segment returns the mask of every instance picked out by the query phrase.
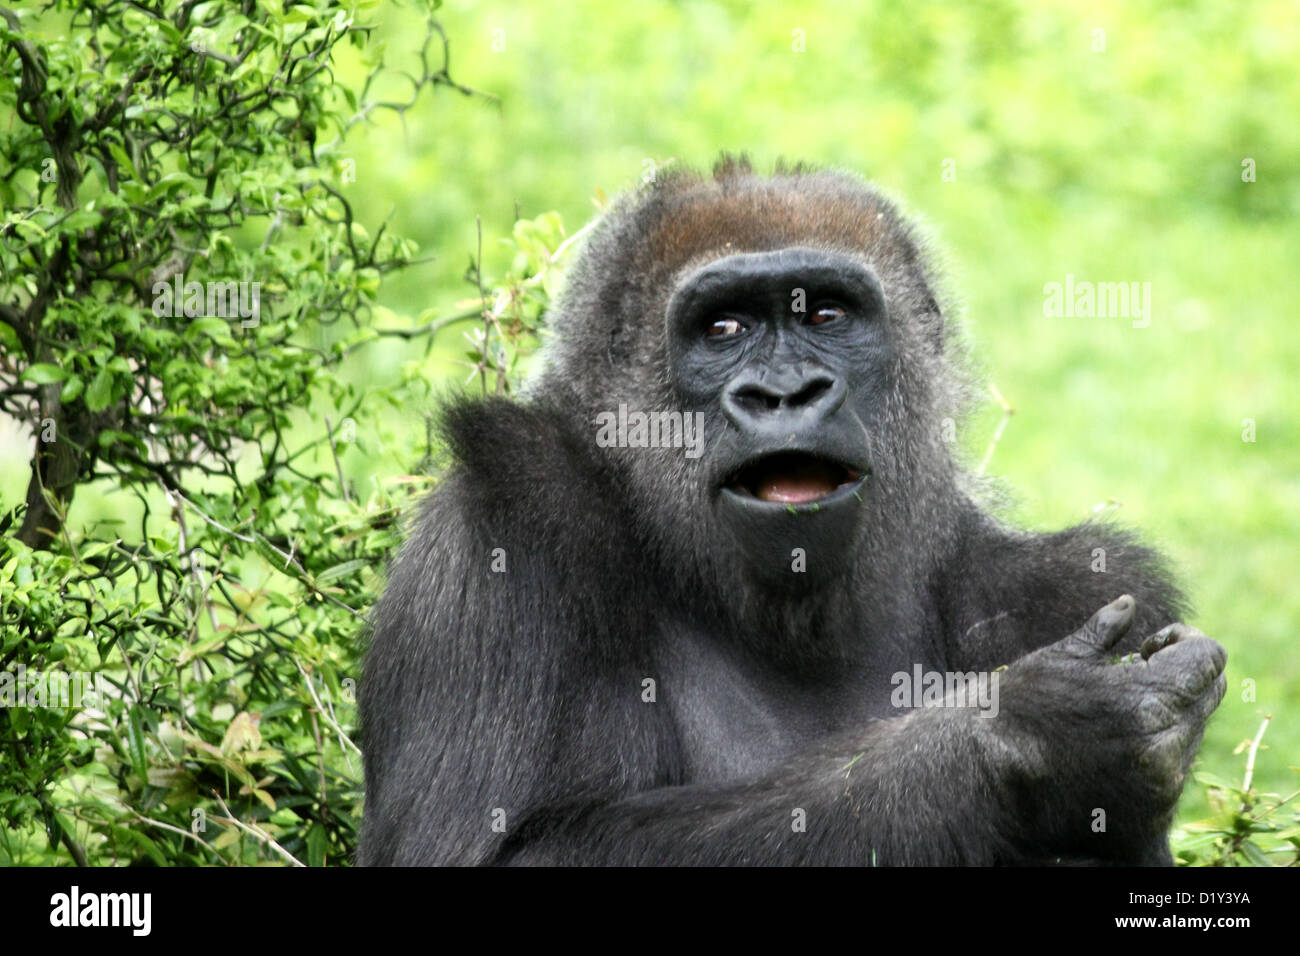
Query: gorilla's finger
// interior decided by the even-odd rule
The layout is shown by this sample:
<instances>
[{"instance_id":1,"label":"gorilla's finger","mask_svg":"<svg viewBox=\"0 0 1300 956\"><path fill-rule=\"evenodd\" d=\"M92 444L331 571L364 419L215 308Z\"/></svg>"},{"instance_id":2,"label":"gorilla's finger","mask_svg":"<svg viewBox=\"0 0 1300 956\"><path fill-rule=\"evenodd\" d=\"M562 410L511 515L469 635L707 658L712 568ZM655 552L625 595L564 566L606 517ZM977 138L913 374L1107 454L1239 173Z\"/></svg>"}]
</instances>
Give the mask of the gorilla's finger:
<instances>
[{"instance_id":1,"label":"gorilla's finger","mask_svg":"<svg viewBox=\"0 0 1300 956\"><path fill-rule=\"evenodd\" d=\"M1125 594L1098 611L1075 635L1079 640L1099 651L1108 650L1124 637L1131 627L1135 614L1136 602L1131 595Z\"/></svg>"},{"instance_id":2,"label":"gorilla's finger","mask_svg":"<svg viewBox=\"0 0 1300 956\"><path fill-rule=\"evenodd\" d=\"M1158 651L1168 646L1177 640L1174 630L1175 625L1172 624L1145 638L1139 649L1139 654L1144 660L1148 660Z\"/></svg>"},{"instance_id":3,"label":"gorilla's finger","mask_svg":"<svg viewBox=\"0 0 1300 956\"><path fill-rule=\"evenodd\" d=\"M1143 659L1148 659L1157 652L1182 640L1207 636L1197 628L1180 622L1176 622L1147 637L1142 644L1139 652Z\"/></svg>"},{"instance_id":4,"label":"gorilla's finger","mask_svg":"<svg viewBox=\"0 0 1300 956\"><path fill-rule=\"evenodd\" d=\"M1226 693L1226 674L1220 673L1215 679L1197 698L1192 709L1196 718L1203 725L1221 702Z\"/></svg>"},{"instance_id":5,"label":"gorilla's finger","mask_svg":"<svg viewBox=\"0 0 1300 956\"><path fill-rule=\"evenodd\" d=\"M1211 638L1197 637L1178 641L1152 656L1148 662L1152 675L1168 681L1182 693L1190 695L1199 693L1213 683L1223 672L1226 662L1226 650Z\"/></svg>"}]
</instances>

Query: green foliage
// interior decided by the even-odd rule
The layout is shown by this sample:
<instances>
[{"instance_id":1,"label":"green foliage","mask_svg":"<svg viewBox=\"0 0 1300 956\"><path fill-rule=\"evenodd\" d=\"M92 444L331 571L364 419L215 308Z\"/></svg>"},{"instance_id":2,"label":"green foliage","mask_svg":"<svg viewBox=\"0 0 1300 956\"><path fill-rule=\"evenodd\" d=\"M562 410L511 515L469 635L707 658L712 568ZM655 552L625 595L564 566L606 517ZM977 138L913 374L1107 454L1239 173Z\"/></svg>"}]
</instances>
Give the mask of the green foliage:
<instances>
[{"instance_id":1,"label":"green foliage","mask_svg":"<svg viewBox=\"0 0 1300 956\"><path fill-rule=\"evenodd\" d=\"M25 502L0 517L0 746L0 863L332 863L350 858L360 817L360 759L353 732L359 637L411 502L429 479L401 476L361 497L345 478L341 460L391 438L391 420L428 395L426 381L414 372L391 385L360 388L337 374L347 356L393 336L430 341L446 326L479 320L467 359L484 383L506 392L521 350L528 349L554 281L564 231L554 215L517 225L514 268L495 283L473 273L479 296L447 317L379 329L372 305L385 275L412 263L416 245L355 218L346 134L382 110L406 112L430 85L456 86L429 58L443 34L430 19L406 102L377 99L386 71L351 3L321 1L290 6L169 3L163 16L135 3L54 3L67 25L51 38L25 14L0 13L0 256L0 408L32 433L31 482ZM346 41L371 59L360 93L333 81L333 61ZM81 523L69 515L76 494L99 496L101 514ZM93 685L94 694L58 699L69 675Z\"/></svg>"},{"instance_id":2,"label":"green foliage","mask_svg":"<svg viewBox=\"0 0 1300 956\"><path fill-rule=\"evenodd\" d=\"M1236 752L1247 752L1246 768L1240 786L1207 771L1195 773L1196 781L1207 790L1213 812L1211 817L1176 828L1170 836L1177 861L1182 865L1205 866L1300 866L1300 807L1294 802L1300 791L1296 791L1284 798L1276 794L1259 794L1252 786L1257 754L1271 718L1265 718L1253 740L1243 742Z\"/></svg>"}]
</instances>

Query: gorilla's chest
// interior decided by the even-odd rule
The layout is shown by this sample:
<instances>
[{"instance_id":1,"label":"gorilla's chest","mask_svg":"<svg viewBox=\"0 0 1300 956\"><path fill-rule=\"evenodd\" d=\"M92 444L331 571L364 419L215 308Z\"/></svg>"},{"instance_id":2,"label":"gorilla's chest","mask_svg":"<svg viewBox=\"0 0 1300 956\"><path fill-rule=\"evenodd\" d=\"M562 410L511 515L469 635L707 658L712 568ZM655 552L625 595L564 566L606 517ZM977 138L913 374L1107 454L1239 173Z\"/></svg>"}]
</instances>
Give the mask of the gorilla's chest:
<instances>
[{"instance_id":1,"label":"gorilla's chest","mask_svg":"<svg viewBox=\"0 0 1300 956\"><path fill-rule=\"evenodd\" d=\"M769 667L758 665L700 635L679 631L668 639L660 666L659 704L669 708L685 783L732 779L761 773L815 747L824 736L875 717L890 716L886 701L872 700L871 681L864 671L816 681L795 681Z\"/></svg>"}]
</instances>

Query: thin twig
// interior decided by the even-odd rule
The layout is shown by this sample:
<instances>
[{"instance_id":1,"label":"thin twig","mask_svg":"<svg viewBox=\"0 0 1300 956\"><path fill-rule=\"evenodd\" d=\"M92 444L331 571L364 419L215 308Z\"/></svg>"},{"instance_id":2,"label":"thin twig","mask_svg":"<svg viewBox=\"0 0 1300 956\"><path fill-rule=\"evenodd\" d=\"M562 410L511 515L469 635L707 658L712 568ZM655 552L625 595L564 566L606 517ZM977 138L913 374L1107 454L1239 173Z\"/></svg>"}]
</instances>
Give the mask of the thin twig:
<instances>
[{"instance_id":1,"label":"thin twig","mask_svg":"<svg viewBox=\"0 0 1300 956\"><path fill-rule=\"evenodd\" d=\"M256 546L259 542L276 554L284 563L285 568L293 567L298 573L298 580L323 599L347 611L357 618L363 618L362 614L324 591L313 581L308 573L291 553L287 553L278 548L261 534L256 538L233 531L206 514L195 504L178 491L172 488L173 493L207 523L240 541Z\"/></svg>"},{"instance_id":2,"label":"thin twig","mask_svg":"<svg viewBox=\"0 0 1300 956\"><path fill-rule=\"evenodd\" d=\"M351 747L357 754L361 754L360 749L342 729L333 718L318 696L311 678L298 660L294 658L295 665L302 676L317 708L328 724L339 736L342 741L346 741L347 746Z\"/></svg>"},{"instance_id":3,"label":"thin twig","mask_svg":"<svg viewBox=\"0 0 1300 956\"><path fill-rule=\"evenodd\" d=\"M177 826L142 815L133 811L133 815L138 821L193 839L215 855L217 859L222 859L221 854L213 846L193 832Z\"/></svg>"},{"instance_id":4,"label":"thin twig","mask_svg":"<svg viewBox=\"0 0 1300 956\"><path fill-rule=\"evenodd\" d=\"M214 791L214 797L226 815L225 821L248 833L286 859L292 866L305 867L305 865L286 850L267 833L254 825L247 824L235 817L219 794Z\"/></svg>"},{"instance_id":5,"label":"thin twig","mask_svg":"<svg viewBox=\"0 0 1300 956\"><path fill-rule=\"evenodd\" d=\"M475 277L479 293L481 313L484 325L479 364L481 383L481 388L483 395L487 395L486 376L491 337L491 311L488 305L482 275L483 260L482 255L482 225L481 216L476 216L477 236L477 257L475 267Z\"/></svg>"},{"instance_id":6,"label":"thin twig","mask_svg":"<svg viewBox=\"0 0 1300 956\"><path fill-rule=\"evenodd\" d=\"M325 421L329 438L330 447L334 462L339 486L345 502L352 503L352 499L346 482L345 482L336 446L333 428L330 417L327 414Z\"/></svg>"},{"instance_id":7,"label":"thin twig","mask_svg":"<svg viewBox=\"0 0 1300 956\"><path fill-rule=\"evenodd\" d=\"M990 462L995 449L1006 427L1010 417L1014 414L1014 409L1001 394L995 385L990 382L989 387L990 391L1003 410L1003 414L984 456L977 469L976 473L982 475Z\"/></svg>"},{"instance_id":8,"label":"thin twig","mask_svg":"<svg viewBox=\"0 0 1300 956\"><path fill-rule=\"evenodd\" d=\"M1249 792L1252 782L1255 762L1258 750L1265 732L1271 720L1271 715L1266 715L1259 729L1248 750L1246 767L1243 779L1242 790Z\"/></svg>"}]
</instances>

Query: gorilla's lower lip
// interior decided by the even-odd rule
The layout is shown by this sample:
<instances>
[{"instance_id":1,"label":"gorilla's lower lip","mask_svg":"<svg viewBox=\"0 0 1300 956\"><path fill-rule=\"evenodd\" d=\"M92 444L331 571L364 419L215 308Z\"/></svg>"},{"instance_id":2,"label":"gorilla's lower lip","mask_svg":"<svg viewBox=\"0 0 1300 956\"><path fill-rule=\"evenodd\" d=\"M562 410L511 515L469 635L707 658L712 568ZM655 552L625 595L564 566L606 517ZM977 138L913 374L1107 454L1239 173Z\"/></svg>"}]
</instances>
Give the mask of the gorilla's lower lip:
<instances>
[{"instance_id":1,"label":"gorilla's lower lip","mask_svg":"<svg viewBox=\"0 0 1300 956\"><path fill-rule=\"evenodd\" d=\"M802 509L815 510L822 505L857 494L865 480L863 471L834 460L803 452L782 452L757 459L743 466L723 483L722 491L752 506L795 511Z\"/></svg>"}]
</instances>

